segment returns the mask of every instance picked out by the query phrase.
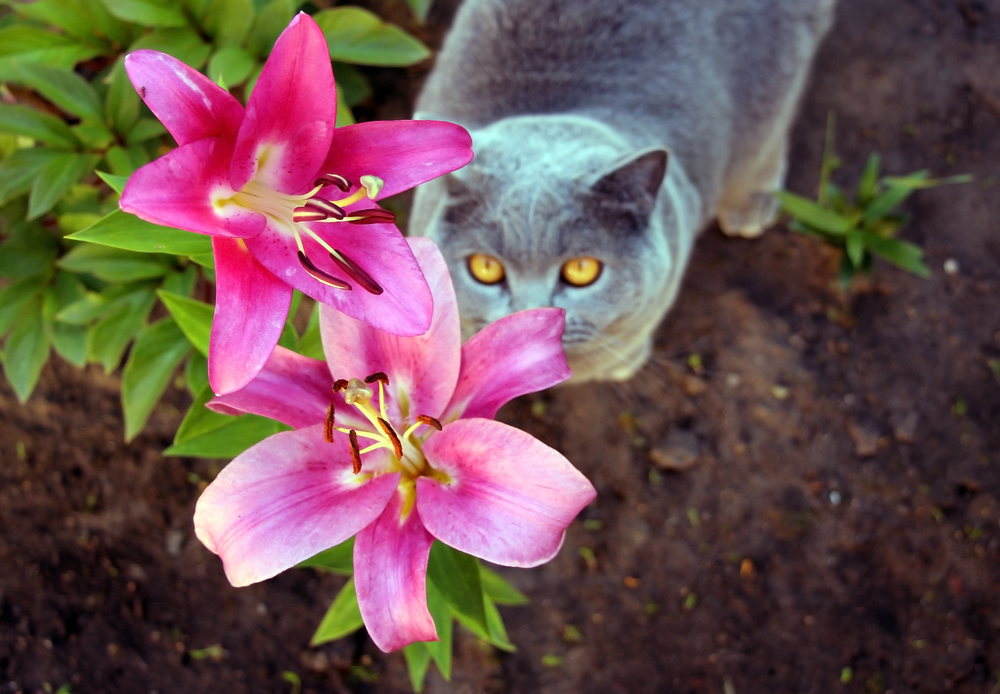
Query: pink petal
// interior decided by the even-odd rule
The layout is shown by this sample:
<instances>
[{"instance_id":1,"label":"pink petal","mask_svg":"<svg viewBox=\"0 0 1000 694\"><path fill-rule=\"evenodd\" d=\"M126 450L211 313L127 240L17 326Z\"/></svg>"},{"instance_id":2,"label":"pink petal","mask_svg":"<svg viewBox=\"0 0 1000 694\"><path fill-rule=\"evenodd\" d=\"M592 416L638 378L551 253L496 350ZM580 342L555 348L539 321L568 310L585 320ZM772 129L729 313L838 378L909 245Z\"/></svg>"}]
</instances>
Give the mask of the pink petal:
<instances>
[{"instance_id":1,"label":"pink petal","mask_svg":"<svg viewBox=\"0 0 1000 694\"><path fill-rule=\"evenodd\" d=\"M380 474L368 479L352 474L347 438L339 433L333 445L323 441L323 426L319 426L279 433L250 448L228 464L198 499L194 519L196 534L209 550L219 555L231 584L238 587L267 579L326 549L341 543L378 518L394 493L399 480L399 473ZM384 463L390 455L381 451L365 455L366 472L376 472L380 458Z\"/></svg>"},{"instance_id":2,"label":"pink petal","mask_svg":"<svg viewBox=\"0 0 1000 694\"><path fill-rule=\"evenodd\" d=\"M207 405L208 409L225 414L234 415L253 413L274 419L298 429L324 422L330 401L335 402L335 424L349 428L369 428L370 424L345 403L341 394L334 397L329 367L325 362L306 357L277 345L263 368L246 386L237 391L213 398Z\"/></svg>"},{"instance_id":3,"label":"pink petal","mask_svg":"<svg viewBox=\"0 0 1000 694\"><path fill-rule=\"evenodd\" d=\"M234 141L244 114L243 106L230 94L202 74L169 55L151 50L137 50L126 56L124 63L129 78L147 105L180 145L204 138L219 137Z\"/></svg>"},{"instance_id":4,"label":"pink petal","mask_svg":"<svg viewBox=\"0 0 1000 694\"><path fill-rule=\"evenodd\" d=\"M121 209L153 223L211 235L243 238L257 235L265 226L265 217L233 204L218 208L213 204L213 200L226 200L234 194L229 184L228 169L231 150L231 145L222 138L204 138L177 148L134 172L127 183L119 203Z\"/></svg>"},{"instance_id":5,"label":"pink petal","mask_svg":"<svg viewBox=\"0 0 1000 694\"><path fill-rule=\"evenodd\" d=\"M292 288L263 267L253 256L243 240L214 237L213 242L216 277L216 303L209 350L209 379L214 393L222 395L239 390L248 384L264 366L277 344L286 321L292 296Z\"/></svg>"},{"instance_id":6,"label":"pink petal","mask_svg":"<svg viewBox=\"0 0 1000 694\"><path fill-rule=\"evenodd\" d=\"M520 395L545 389L566 380L571 375L561 341L565 323L565 313L562 309L542 308L518 312L505 317L487 326L462 346L462 364L458 385L447 410L446 418L456 417L492 419L503 404Z\"/></svg>"},{"instance_id":7,"label":"pink petal","mask_svg":"<svg viewBox=\"0 0 1000 694\"><path fill-rule=\"evenodd\" d=\"M398 491L388 503L380 517L358 533L354 549L355 585L361 614L369 634L377 646L384 652L396 650L416 641L437 641L438 636L426 602L426 574L430 550L433 539L424 527L415 507L402 519L403 495Z\"/></svg>"},{"instance_id":8,"label":"pink petal","mask_svg":"<svg viewBox=\"0 0 1000 694\"><path fill-rule=\"evenodd\" d=\"M362 175L374 175L384 180L385 186L377 199L385 198L462 167L473 158L471 136L463 127L447 122L402 120L404 121L376 121L342 127L336 130L331 149L321 169L324 173L340 174L356 184Z\"/></svg>"},{"instance_id":9,"label":"pink petal","mask_svg":"<svg viewBox=\"0 0 1000 694\"><path fill-rule=\"evenodd\" d=\"M355 283L330 260L328 252L307 234L301 234L306 255L321 270L352 285L352 290L337 289L315 279L304 268L297 255L298 248L290 232L272 225L256 237L247 241L248 246L260 262L274 274L305 294L350 316L389 332L413 335L424 333L430 323L432 301L429 289L409 246L396 227L388 224L356 226L345 223L309 224L329 246L344 253L371 276L384 289L381 295L371 294Z\"/></svg>"},{"instance_id":10,"label":"pink petal","mask_svg":"<svg viewBox=\"0 0 1000 694\"><path fill-rule=\"evenodd\" d=\"M427 333L414 337L401 337L384 332L359 321L321 306L320 327L326 357L337 378L364 377L373 372L382 371L389 375L392 419L411 421L420 414L438 417L450 399L457 381L460 362L460 331L456 299L445 261L433 241L425 238L412 238L407 240L427 280L433 300L433 319ZM400 412L399 403L403 395L410 405L406 412Z\"/></svg>"},{"instance_id":11,"label":"pink petal","mask_svg":"<svg viewBox=\"0 0 1000 694\"><path fill-rule=\"evenodd\" d=\"M304 193L313 187L313 182L330 147L336 119L336 94L332 68L325 38L313 19L300 11L278 38L253 91L237 139L229 178L234 189L241 190L247 182L254 178L272 190L292 194Z\"/></svg>"},{"instance_id":12,"label":"pink petal","mask_svg":"<svg viewBox=\"0 0 1000 694\"><path fill-rule=\"evenodd\" d=\"M558 552L567 526L596 495L594 488L561 454L526 433L496 421L481 419L464 419L446 425L442 432L432 434L424 444L423 449L429 463L453 479L446 485L427 476L417 479L417 506L427 530L441 541L459 550L501 565L531 567L548 561Z\"/></svg>"}]
</instances>

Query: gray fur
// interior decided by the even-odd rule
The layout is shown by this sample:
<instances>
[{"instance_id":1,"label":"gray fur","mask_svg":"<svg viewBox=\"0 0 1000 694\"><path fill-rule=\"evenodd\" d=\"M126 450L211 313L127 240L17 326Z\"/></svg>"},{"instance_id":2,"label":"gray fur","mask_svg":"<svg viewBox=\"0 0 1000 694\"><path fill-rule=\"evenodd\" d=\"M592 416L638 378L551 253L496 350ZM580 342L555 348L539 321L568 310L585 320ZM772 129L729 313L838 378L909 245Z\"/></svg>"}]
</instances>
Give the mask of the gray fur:
<instances>
[{"instance_id":1,"label":"gray fur","mask_svg":"<svg viewBox=\"0 0 1000 694\"><path fill-rule=\"evenodd\" d=\"M567 310L566 348L575 380L630 378L649 358L652 333L674 300L697 233L717 216L725 232L755 237L772 221L776 206L770 192L783 184L787 135L812 55L832 19L833 0L465 0L419 100L416 117L449 120L466 126L473 135L475 158L467 168L417 189L410 232L431 236L441 245L454 279L466 336L514 310L553 305ZM559 280L562 263L576 256L596 256L606 265L599 279L589 287L575 288ZM489 253L504 262L508 278L490 287L474 281L466 267L472 253ZM663 159L669 162L661 184Z\"/></svg>"}]
</instances>

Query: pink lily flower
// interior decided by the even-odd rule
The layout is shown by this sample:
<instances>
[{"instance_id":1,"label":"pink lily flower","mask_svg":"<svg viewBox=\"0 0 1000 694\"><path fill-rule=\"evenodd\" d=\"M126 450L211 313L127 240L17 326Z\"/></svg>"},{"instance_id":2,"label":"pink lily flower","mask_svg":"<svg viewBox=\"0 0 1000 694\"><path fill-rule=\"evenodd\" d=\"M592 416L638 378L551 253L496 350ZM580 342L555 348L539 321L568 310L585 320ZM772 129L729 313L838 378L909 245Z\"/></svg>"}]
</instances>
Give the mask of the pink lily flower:
<instances>
[{"instance_id":1,"label":"pink lily flower","mask_svg":"<svg viewBox=\"0 0 1000 694\"><path fill-rule=\"evenodd\" d=\"M562 309L538 309L512 314L488 326L462 346L456 300L444 258L431 240L408 239L434 296L434 313L429 333L418 337L397 337L321 306L321 332L328 365L278 347L258 376L240 391L213 399L211 408L226 413L253 412L278 419L296 428L268 438L234 459L205 490L197 504L194 520L197 537L222 559L228 579L236 587L264 580L356 535L354 550L355 587L362 616L374 643L386 652L416 641L438 640L426 603L426 571L432 539L497 564L530 568L551 559L561 547L567 525L597 495L591 484L562 455L524 432L492 420L500 406L515 396L552 386L570 376L561 343L565 317Z\"/></svg>"},{"instance_id":2,"label":"pink lily flower","mask_svg":"<svg viewBox=\"0 0 1000 694\"><path fill-rule=\"evenodd\" d=\"M245 109L232 95L198 72L166 54L148 50L135 51L126 58L125 67L136 90L177 141L179 147L132 174L119 203L122 209L150 222L212 235L216 270L217 303L210 344L209 377L215 393L233 392L247 384L266 362L282 333L294 287L320 302L393 334L421 335L430 324L432 309L429 289L391 214L372 202L464 166L472 157L471 140L464 128L448 123L428 121L371 122L336 129L336 90L327 45L321 30L309 16L300 12L279 37Z\"/></svg>"}]
</instances>

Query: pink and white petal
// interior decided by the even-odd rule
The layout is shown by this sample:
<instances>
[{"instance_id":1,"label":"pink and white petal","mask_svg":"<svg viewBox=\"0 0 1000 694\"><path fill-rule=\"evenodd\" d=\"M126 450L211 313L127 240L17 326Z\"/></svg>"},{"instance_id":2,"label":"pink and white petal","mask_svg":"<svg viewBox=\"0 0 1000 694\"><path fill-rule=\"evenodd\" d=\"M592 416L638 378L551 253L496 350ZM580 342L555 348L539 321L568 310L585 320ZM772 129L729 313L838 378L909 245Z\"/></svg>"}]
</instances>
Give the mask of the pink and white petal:
<instances>
[{"instance_id":1,"label":"pink and white petal","mask_svg":"<svg viewBox=\"0 0 1000 694\"><path fill-rule=\"evenodd\" d=\"M322 424L314 427L275 434L247 450L228 464L198 499L194 517L196 535L208 549L220 556L231 584L238 587L265 580L324 550L344 541L378 518L394 493L399 480L399 473L378 474L373 477L353 474L346 437L342 436L332 445L324 441ZM365 455L366 473L375 472L390 456L380 451Z\"/></svg>"},{"instance_id":2,"label":"pink and white petal","mask_svg":"<svg viewBox=\"0 0 1000 694\"><path fill-rule=\"evenodd\" d=\"M561 341L565 323L565 310L554 308L543 308L517 312L489 324L462 346L462 363L458 384L444 419L461 417L493 419L501 406L510 400L521 395L546 389L567 379L572 373L568 366Z\"/></svg>"},{"instance_id":3,"label":"pink and white petal","mask_svg":"<svg viewBox=\"0 0 1000 694\"><path fill-rule=\"evenodd\" d=\"M300 11L278 38L250 98L236 141L230 174L231 185L239 191L249 180L255 179L268 188L290 194L301 194L311 189L332 142L336 118L336 93L331 63L325 38L313 19Z\"/></svg>"},{"instance_id":4,"label":"pink and white petal","mask_svg":"<svg viewBox=\"0 0 1000 694\"><path fill-rule=\"evenodd\" d=\"M236 205L223 202L234 194L229 184L228 168L232 145L221 138L204 138L177 148L134 172L125 186L119 205L122 210L135 215L148 222L205 234L235 238L251 237L261 232L267 224L264 216Z\"/></svg>"},{"instance_id":5,"label":"pink and white petal","mask_svg":"<svg viewBox=\"0 0 1000 694\"><path fill-rule=\"evenodd\" d=\"M329 363L346 370L344 377L356 373L366 375L375 371L384 371L390 378L391 407L394 416L411 421L419 414L439 417L450 399L457 382L460 363L460 330L456 298L446 263L433 241L425 238L412 238L407 240L428 283L433 300L433 316L430 327L425 334L412 337L402 337L390 334L343 314L321 307L320 326L325 355ZM399 403L404 400L409 403L406 413L399 411Z\"/></svg>"},{"instance_id":6,"label":"pink and white petal","mask_svg":"<svg viewBox=\"0 0 1000 694\"><path fill-rule=\"evenodd\" d=\"M136 50L125 57L124 65L131 82L152 112L164 125L180 146L200 139L219 137L234 142L245 112L241 104L228 92L197 71L169 55L154 50Z\"/></svg>"},{"instance_id":7,"label":"pink and white petal","mask_svg":"<svg viewBox=\"0 0 1000 694\"><path fill-rule=\"evenodd\" d=\"M264 366L276 347L287 318L293 290L290 286L276 277L255 259L243 239L212 238L216 276L216 305L210 340L208 365L209 379L214 393L221 395L240 390L250 382Z\"/></svg>"},{"instance_id":8,"label":"pink and white petal","mask_svg":"<svg viewBox=\"0 0 1000 694\"><path fill-rule=\"evenodd\" d=\"M556 555L562 543L565 530L576 516L596 495L594 488L561 454L524 432L498 422L482 419L464 419L446 425L442 432L432 434L424 444L423 449L429 464L452 478L447 485L428 476L417 479L417 508L428 531L447 545L500 565L529 567L544 563Z\"/></svg>"},{"instance_id":9,"label":"pink and white petal","mask_svg":"<svg viewBox=\"0 0 1000 694\"><path fill-rule=\"evenodd\" d=\"M388 197L465 166L473 157L471 136L463 127L447 122L402 120L368 122L342 127L336 130L330 151L322 167L323 172L340 174L356 184L362 175L375 175L386 183L377 199Z\"/></svg>"},{"instance_id":10,"label":"pink and white petal","mask_svg":"<svg viewBox=\"0 0 1000 694\"><path fill-rule=\"evenodd\" d=\"M416 641L438 641L438 635L426 603L426 572L433 538L423 526L416 508L412 508L405 518L401 518L404 501L402 492L397 491L378 518L358 533L354 548L355 585L361 615L371 638L383 652L394 651Z\"/></svg>"},{"instance_id":11,"label":"pink and white petal","mask_svg":"<svg viewBox=\"0 0 1000 694\"><path fill-rule=\"evenodd\" d=\"M312 359L277 345L263 368L246 386L237 391L214 398L205 405L213 411L229 415L252 413L275 419L298 429L324 422L328 406L333 402L335 406L335 421L338 426L357 429L369 426L368 420L356 414L355 408L347 406L341 395L333 395L331 377L328 365L323 361Z\"/></svg>"}]
</instances>

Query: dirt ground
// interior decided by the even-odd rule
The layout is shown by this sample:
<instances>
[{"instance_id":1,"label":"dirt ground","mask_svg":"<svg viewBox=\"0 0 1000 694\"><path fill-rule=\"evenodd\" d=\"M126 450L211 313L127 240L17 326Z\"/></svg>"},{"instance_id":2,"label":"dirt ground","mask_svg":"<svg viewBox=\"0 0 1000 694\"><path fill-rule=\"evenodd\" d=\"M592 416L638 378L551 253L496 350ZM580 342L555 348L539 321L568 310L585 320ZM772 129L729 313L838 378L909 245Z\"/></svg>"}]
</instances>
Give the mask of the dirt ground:
<instances>
[{"instance_id":1,"label":"dirt ground","mask_svg":"<svg viewBox=\"0 0 1000 694\"><path fill-rule=\"evenodd\" d=\"M1000 349L1000 1L842 0L794 132L789 188L809 195L816 188L826 112L837 113L842 183L855 180L869 151L880 151L891 174L929 168L934 174L973 173L976 183L918 193L907 206L914 219L903 236L925 246L934 277L926 281L881 264L873 281L845 297L836 290L831 256L812 241L777 227L757 241L730 240L710 228L699 241L678 305L660 329L654 362L627 384L569 387L518 400L500 414L561 450L593 481L600 495L571 528L560 556L544 568L501 572L533 600L531 607L502 609L517 653L495 652L467 634L457 640L453 680L430 673L427 692L594 693L999 692L1000 685L1000 385L986 367ZM344 579L301 569L249 588L231 589L217 560L192 536L193 503L220 463L161 456L188 400L175 389L138 440L124 446L116 378L54 362L26 407L19 406L5 381L0 387L0 692L140 693L299 692L283 673L296 672L303 692L406 692L408 683L403 657L379 653L364 634L312 650L307 641ZM377 86L371 115L402 117L425 69L371 72ZM691 354L701 355L702 374L689 368ZM953 275L942 270L948 258L958 262Z\"/></svg>"}]
</instances>

